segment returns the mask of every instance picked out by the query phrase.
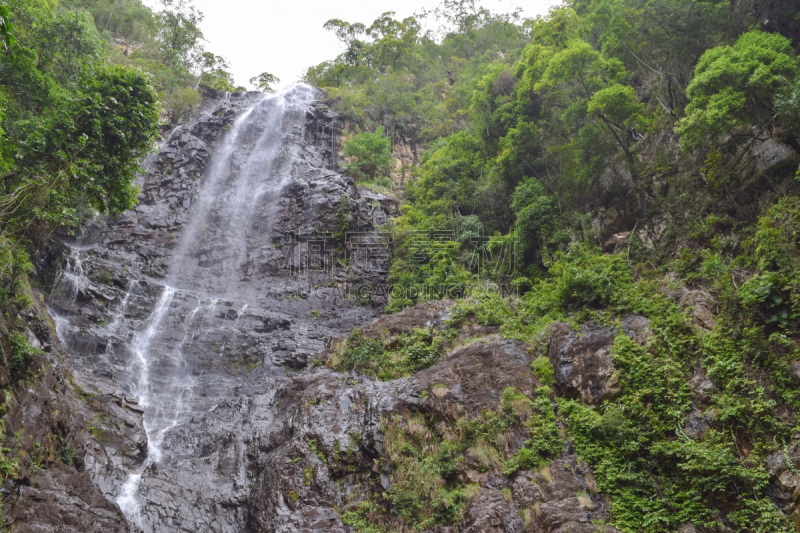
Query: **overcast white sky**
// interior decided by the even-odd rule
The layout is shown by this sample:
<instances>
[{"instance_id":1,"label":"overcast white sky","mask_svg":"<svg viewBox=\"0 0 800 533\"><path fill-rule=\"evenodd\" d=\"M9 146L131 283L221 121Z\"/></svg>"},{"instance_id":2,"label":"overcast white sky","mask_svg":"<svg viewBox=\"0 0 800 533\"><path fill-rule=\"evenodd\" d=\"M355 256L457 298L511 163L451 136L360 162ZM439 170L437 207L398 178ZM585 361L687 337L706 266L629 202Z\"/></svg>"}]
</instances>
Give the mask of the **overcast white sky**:
<instances>
[{"instance_id":1,"label":"overcast white sky","mask_svg":"<svg viewBox=\"0 0 800 533\"><path fill-rule=\"evenodd\" d=\"M206 15L201 27L207 40L206 49L229 59L236 83L251 88L247 80L265 70L279 77L283 84L297 81L309 66L334 58L344 49L341 43L321 26L328 20L334 18L369 24L385 11L396 11L396 17L402 19L422 9L434 7L440 0L194 0L194 4ZM482 5L496 12L509 12L522 7L524 17L532 17L546 13L550 6L560 3L555 0L483 0ZM157 0L144 0L149 6L156 8Z\"/></svg>"}]
</instances>

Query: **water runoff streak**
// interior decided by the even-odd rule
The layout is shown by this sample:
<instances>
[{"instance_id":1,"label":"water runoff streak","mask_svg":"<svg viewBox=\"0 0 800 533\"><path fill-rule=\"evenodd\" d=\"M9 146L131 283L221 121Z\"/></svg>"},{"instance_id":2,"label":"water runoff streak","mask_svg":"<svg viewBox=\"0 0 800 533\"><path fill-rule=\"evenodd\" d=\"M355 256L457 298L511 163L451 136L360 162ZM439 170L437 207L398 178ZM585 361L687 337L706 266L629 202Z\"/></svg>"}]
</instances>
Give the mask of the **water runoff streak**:
<instances>
[{"instance_id":1,"label":"water runoff streak","mask_svg":"<svg viewBox=\"0 0 800 533\"><path fill-rule=\"evenodd\" d=\"M144 426L148 439L148 456L140 470L130 473L117 498L117 502L132 524L142 526L142 500L140 492L142 477L151 464L165 460L168 450L163 447L165 436L185 420L194 401L195 375L202 371L188 368L185 355L195 348L206 317L220 311L218 301L226 298L235 300L245 291L251 290L242 274L241 265L248 261L248 245L254 239L253 218L259 210L264 195L276 194L287 182L295 156L285 139L303 132L306 106L315 99L313 88L297 84L277 93L257 99L237 117L211 154L211 161L203 179L203 184L191 207L191 215L174 248L168 274L155 307L129 342L130 357L125 371L129 390L144 410ZM193 309L182 317L172 316L179 302L195 301ZM234 339L238 331L238 321L248 309L246 304L236 310L236 320L228 331ZM171 350L156 340L175 334L176 325L181 328Z\"/></svg>"}]
</instances>

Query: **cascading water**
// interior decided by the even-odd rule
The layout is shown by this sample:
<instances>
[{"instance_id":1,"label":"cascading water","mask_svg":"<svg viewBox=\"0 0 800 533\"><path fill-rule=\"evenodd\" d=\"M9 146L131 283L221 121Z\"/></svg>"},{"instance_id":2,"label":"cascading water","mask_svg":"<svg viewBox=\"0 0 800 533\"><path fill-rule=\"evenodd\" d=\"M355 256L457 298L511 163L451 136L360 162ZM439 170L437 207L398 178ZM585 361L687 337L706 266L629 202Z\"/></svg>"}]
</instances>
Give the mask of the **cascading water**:
<instances>
[{"instance_id":1,"label":"cascading water","mask_svg":"<svg viewBox=\"0 0 800 533\"><path fill-rule=\"evenodd\" d=\"M131 348L135 358L131 363L135 371L138 371L140 377L135 390L140 405L145 408L145 429L148 435L148 458L145 465L160 460L161 452L156 442L150 438L151 430L148 418L152 421L152 416L147 417L157 406L157 399L150 385L150 369L151 363L150 344L168 310L176 289L165 286L161 297L145 330L134 338ZM135 498L136 491L142 472L135 472L130 474L129 478L123 487L118 502L120 507L129 519L138 524L140 520L138 503Z\"/></svg>"},{"instance_id":2,"label":"cascading water","mask_svg":"<svg viewBox=\"0 0 800 533\"><path fill-rule=\"evenodd\" d=\"M134 528L146 533L209 530L208 522L229 524L213 531L238 531L247 520L239 506L248 480L244 470L232 468L229 458L214 464L207 463L208 445L200 445L204 430L199 429L209 411L224 403L265 391L293 360L306 361L324 348L325 339L364 322L376 312L341 302L328 320L312 314L312 301L282 296L300 294L300 281L284 268L292 249L278 242L286 228L286 216L294 217L299 231L329 231L339 222L342 205L350 209L354 188L325 164L326 157L306 132L307 121L316 119L316 90L299 84L272 95L248 94L224 99L163 141L159 157L149 160L139 205L111 222L100 221L77 243L69 244L72 251L57 282L61 296L53 299L50 309L73 366L79 371L108 379L125 395L118 404L142 411L147 450L131 450L93 473L108 497L116 500ZM306 191L307 206L289 209L288 187ZM171 503L177 499L200 507L190 512Z\"/></svg>"},{"instance_id":3,"label":"cascading water","mask_svg":"<svg viewBox=\"0 0 800 533\"><path fill-rule=\"evenodd\" d=\"M135 357L131 362L132 390L145 411L145 427L148 438L148 458L141 470L131 473L118 498L118 503L130 520L138 526L141 522L137 490L143 471L151 464L161 460L163 452L161 446L166 433L180 423L183 409L191 400L193 379L186 371L182 354L187 336L194 340L193 321L195 315L203 306L201 296L197 307L189 314L183 339L171 354L155 353L149 345L164 323L177 290L186 294L215 297L232 297L241 280L238 266L247 259L246 236L250 219L257 204L256 190L279 190L285 183L284 175L291 164L291 157L279 160L282 144L289 128L302 126L306 107L315 97L312 89L298 86L274 95L260 98L234 121L221 143L212 154L212 164L206 175L199 197L192 207L191 218L177 244L162 295L148 322L148 327L134 338L131 349ZM231 332L235 339L237 324L247 308L246 302L237 313ZM253 144L246 155L240 153L247 144ZM213 308L218 300L211 298L209 307ZM210 261L201 259L204 255L214 257ZM227 339L222 342L221 353L225 350Z\"/></svg>"}]
</instances>

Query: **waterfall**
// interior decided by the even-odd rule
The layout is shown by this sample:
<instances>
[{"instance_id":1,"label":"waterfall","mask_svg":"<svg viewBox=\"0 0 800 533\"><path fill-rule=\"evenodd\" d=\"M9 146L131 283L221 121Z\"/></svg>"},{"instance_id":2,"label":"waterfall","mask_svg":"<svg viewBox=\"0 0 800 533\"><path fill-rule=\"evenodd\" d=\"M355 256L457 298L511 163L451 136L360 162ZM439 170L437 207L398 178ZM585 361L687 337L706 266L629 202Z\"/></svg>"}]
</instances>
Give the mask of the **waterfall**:
<instances>
[{"instance_id":1,"label":"waterfall","mask_svg":"<svg viewBox=\"0 0 800 533\"><path fill-rule=\"evenodd\" d=\"M128 265L140 261L141 255L118 253L92 258L92 268L87 270L82 250L76 244L56 282L69 299L66 312L51 308L60 337L65 346L86 346L86 332L111 339L105 349L102 374L108 375L144 412L144 427L148 439L146 460L128 473L116 494L116 501L133 526L145 531L157 531L144 510L143 484L154 464L172 461L169 434L213 407L215 399L233 396L233 381L208 372L209 368L236 366L255 347L237 345L241 326L257 308L261 320L267 320L263 304L267 290L251 277L254 250L261 255L270 247L270 236L265 232L282 190L289 182L302 143L308 106L316 99L315 89L299 84L270 95L248 95L235 103L225 100L218 109L239 111L209 148L209 163L197 183L184 219L170 214L171 219L183 221L169 230L174 237L164 277L153 277L151 267L143 267L115 286L108 281L96 282L106 260ZM103 301L112 302L101 317L86 317L78 297L87 287L107 294ZM171 168L159 176L157 159L148 158L143 188L156 186L161 176L182 175ZM181 137L194 132L191 125L174 132L160 147L179 146ZM76 355L72 360L88 371L99 372L93 358ZM218 112L213 110L201 115L197 122L214 120ZM136 246L126 242L124 252Z\"/></svg>"},{"instance_id":2,"label":"waterfall","mask_svg":"<svg viewBox=\"0 0 800 533\"><path fill-rule=\"evenodd\" d=\"M142 334L136 336L132 344L132 351L135 356L131 363L135 371L138 371L140 378L138 382L136 391L139 404L145 407L145 427L148 437L148 458L144 466L161 459L161 451L157 441L149 438L154 429L152 412L158 405L159 398L154 394L149 382L152 358L150 351L150 344L167 312L175 294L175 289L165 286L160 299L151 317L148 325ZM135 472L130 474L128 481L124 485L118 501L121 509L132 522L138 524L140 520L138 503L135 498L136 489L141 477L141 472Z\"/></svg>"},{"instance_id":3,"label":"waterfall","mask_svg":"<svg viewBox=\"0 0 800 533\"><path fill-rule=\"evenodd\" d=\"M191 216L174 250L162 296L152 313L144 332L135 336L130 349L136 357L131 362L131 376L138 376L134 388L137 399L145 411L144 423L148 438L148 457L140 471L132 472L116 500L132 524L141 525L140 503L136 493L143 473L150 465L161 460L164 452L162 445L166 434L180 423L185 406L191 402L193 378L187 375L182 355L186 338L193 340L197 333L193 325L194 316L207 306L203 315L214 309L219 298L233 296L241 291L240 265L247 260L247 241L248 227L261 195L279 191L286 183L292 163L292 154L284 151L284 138L303 126L306 107L315 97L313 88L295 85L276 94L260 97L235 120L211 155L211 165L205 175L203 185L192 207ZM198 303L183 323L185 331L176 349L169 353L158 353L150 348L152 340L167 323L170 305L177 294L184 298L198 297ZM238 324L247 308L246 302L237 313L230 336L235 339ZM227 338L222 343L220 356L224 352Z\"/></svg>"}]
</instances>

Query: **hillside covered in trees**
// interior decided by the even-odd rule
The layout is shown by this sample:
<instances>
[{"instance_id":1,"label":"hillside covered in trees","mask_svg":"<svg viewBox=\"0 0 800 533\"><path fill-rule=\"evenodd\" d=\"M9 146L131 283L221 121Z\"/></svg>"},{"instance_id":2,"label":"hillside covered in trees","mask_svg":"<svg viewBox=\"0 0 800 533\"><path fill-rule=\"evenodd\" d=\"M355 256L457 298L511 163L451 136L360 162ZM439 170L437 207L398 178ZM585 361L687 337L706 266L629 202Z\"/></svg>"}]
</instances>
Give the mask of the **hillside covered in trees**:
<instances>
[{"instance_id":1,"label":"hillside covered in trees","mask_svg":"<svg viewBox=\"0 0 800 533\"><path fill-rule=\"evenodd\" d=\"M325 89L342 115L368 132L384 127L387 137L411 139L425 150L412 181L399 187L405 199L401 216L390 223L395 245L390 281L404 290L394 290L387 313L431 299L457 297L457 314L532 345L545 341L552 322L610 324L634 313L651 319L653 337L646 345L617 341L612 352L619 392L597 404L563 396L537 405L536 427L552 424L595 469L599 491L610 496L613 524L624 531L674 531L689 523L704 531L789 531L791 508L776 505L767 458L790 450L799 435L800 273L800 13L791 1L738 2L573 0L534 20L490 12L470 0L446 1L423 19L395 20L390 12L370 24L333 20L326 25L348 46L342 55L307 70L306 81ZM429 493L434 502L413 504L414 480L388 495L395 511L412 523L438 523L458 482L447 476L447 447L419 456L420 472L439 471L443 489ZM410 359L376 355L386 348L351 337L353 356L336 368L356 368L387 380L419 369ZM529 449L505 463L508 470L540 467L561 454L560 439L549 445L544 433L528 442ZM687 430L699 415L704 431ZM707 377L710 391L698 392L698 382ZM442 29L424 32L434 19ZM363 359L368 346L376 363Z\"/></svg>"}]
</instances>

